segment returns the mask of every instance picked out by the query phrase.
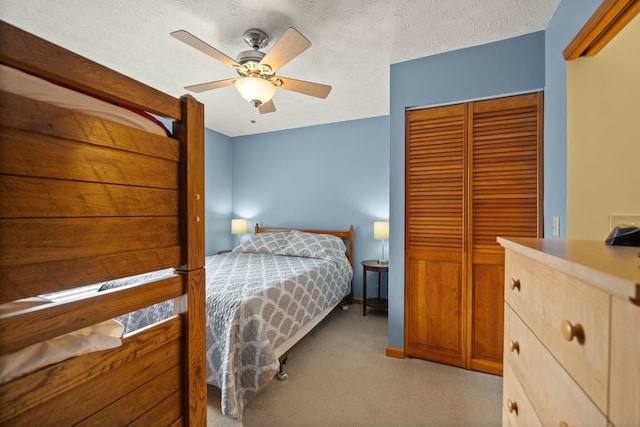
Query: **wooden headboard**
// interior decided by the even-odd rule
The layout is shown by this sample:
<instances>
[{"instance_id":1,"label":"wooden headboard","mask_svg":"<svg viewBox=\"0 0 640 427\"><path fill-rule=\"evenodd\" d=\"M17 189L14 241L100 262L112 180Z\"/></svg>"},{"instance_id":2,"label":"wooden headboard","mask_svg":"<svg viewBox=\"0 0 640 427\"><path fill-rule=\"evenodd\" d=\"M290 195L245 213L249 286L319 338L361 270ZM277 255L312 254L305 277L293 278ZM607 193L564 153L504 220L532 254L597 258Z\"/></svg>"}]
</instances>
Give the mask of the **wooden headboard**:
<instances>
[{"instance_id":1,"label":"wooden headboard","mask_svg":"<svg viewBox=\"0 0 640 427\"><path fill-rule=\"evenodd\" d=\"M67 359L0 385L0 425L72 425L79 424L206 425L206 374L204 285L204 107L191 96L174 98L0 20L0 63L130 108L139 109L173 120L172 137L162 136L74 110L7 92L0 92L0 303L68 290L108 280L173 267L176 274L164 280L102 292L87 293L75 299L51 303L0 316L0 353L4 355L49 339L166 300L187 300L187 311L123 338L121 347Z\"/></svg>"},{"instance_id":2,"label":"wooden headboard","mask_svg":"<svg viewBox=\"0 0 640 427\"><path fill-rule=\"evenodd\" d=\"M271 228L261 227L256 223L254 230L255 234L270 232L285 232L295 230L303 232L334 235L340 238L348 240L348 252L347 256L352 266L354 266L354 228L352 224L348 230L330 230L312 229L290 228L277 228L269 227Z\"/></svg>"}]
</instances>

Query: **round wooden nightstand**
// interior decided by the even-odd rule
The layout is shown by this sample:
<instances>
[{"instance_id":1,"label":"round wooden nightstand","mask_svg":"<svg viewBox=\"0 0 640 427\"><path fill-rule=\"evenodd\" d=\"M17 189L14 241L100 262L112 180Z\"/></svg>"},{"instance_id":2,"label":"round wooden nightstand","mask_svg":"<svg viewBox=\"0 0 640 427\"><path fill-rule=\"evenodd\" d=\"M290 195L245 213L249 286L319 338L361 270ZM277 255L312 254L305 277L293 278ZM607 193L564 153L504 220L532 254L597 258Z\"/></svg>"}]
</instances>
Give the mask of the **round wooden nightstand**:
<instances>
[{"instance_id":1,"label":"round wooden nightstand","mask_svg":"<svg viewBox=\"0 0 640 427\"><path fill-rule=\"evenodd\" d=\"M360 263L363 265L363 316L366 316L367 307L378 309L388 309L388 300L384 298L381 298L381 290L380 281L382 272L388 272L388 263L381 263L377 260L365 260ZM367 271L378 272L378 298L367 298Z\"/></svg>"}]
</instances>

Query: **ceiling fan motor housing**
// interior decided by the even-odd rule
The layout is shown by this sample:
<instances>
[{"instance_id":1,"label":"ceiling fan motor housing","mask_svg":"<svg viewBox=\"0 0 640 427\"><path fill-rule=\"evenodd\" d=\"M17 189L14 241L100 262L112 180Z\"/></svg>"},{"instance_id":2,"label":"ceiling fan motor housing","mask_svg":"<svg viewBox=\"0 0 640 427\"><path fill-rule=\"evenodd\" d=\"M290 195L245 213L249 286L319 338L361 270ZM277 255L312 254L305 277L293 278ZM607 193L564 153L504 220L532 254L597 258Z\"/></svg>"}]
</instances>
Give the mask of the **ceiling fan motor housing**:
<instances>
[{"instance_id":1,"label":"ceiling fan motor housing","mask_svg":"<svg viewBox=\"0 0 640 427\"><path fill-rule=\"evenodd\" d=\"M240 68L236 67L236 71L243 77L250 75L256 76L267 77L273 74L271 67L265 64L260 64L261 60L265 57L265 53L258 50L259 49L267 46L269 39L266 33L260 29L252 28L244 32L243 39L252 49L243 51L238 54L236 58L236 62L244 67Z\"/></svg>"},{"instance_id":2,"label":"ceiling fan motor housing","mask_svg":"<svg viewBox=\"0 0 640 427\"><path fill-rule=\"evenodd\" d=\"M266 47L269 41L268 35L263 31L259 29L253 28L245 31L243 35L243 39L252 49L257 50Z\"/></svg>"},{"instance_id":3,"label":"ceiling fan motor housing","mask_svg":"<svg viewBox=\"0 0 640 427\"><path fill-rule=\"evenodd\" d=\"M242 65L246 64L248 62L254 62L259 63L266 54L262 52L257 50L246 50L239 53L236 58L236 62Z\"/></svg>"}]
</instances>

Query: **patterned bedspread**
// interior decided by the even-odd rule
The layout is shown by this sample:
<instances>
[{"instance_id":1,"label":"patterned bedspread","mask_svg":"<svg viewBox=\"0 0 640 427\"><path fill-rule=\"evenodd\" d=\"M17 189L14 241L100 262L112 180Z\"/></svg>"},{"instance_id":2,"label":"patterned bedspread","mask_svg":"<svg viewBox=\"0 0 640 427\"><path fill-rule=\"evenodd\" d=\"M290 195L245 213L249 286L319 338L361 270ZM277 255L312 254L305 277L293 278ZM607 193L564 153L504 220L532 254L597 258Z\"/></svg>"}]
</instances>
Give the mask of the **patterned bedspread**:
<instances>
[{"instance_id":1,"label":"patterned bedspread","mask_svg":"<svg viewBox=\"0 0 640 427\"><path fill-rule=\"evenodd\" d=\"M235 251L206 258L207 340L207 382L220 388L222 397L221 408L225 415L240 419L245 405L272 378L280 366L274 349L328 307L337 305L351 290L352 268L345 256L328 256L320 258L269 253L250 253ZM141 310L118 318L125 326L126 333L167 317L172 314L172 303L161 303L150 309ZM108 285L102 289L114 286Z\"/></svg>"}]
</instances>

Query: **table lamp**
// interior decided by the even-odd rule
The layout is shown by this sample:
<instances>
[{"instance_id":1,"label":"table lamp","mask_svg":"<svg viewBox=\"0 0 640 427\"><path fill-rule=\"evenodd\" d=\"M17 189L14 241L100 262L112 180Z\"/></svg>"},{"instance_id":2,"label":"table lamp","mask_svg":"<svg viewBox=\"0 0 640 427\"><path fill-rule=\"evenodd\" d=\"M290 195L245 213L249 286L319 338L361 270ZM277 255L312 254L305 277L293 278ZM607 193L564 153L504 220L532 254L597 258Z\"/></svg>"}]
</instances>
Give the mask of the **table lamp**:
<instances>
[{"instance_id":1,"label":"table lamp","mask_svg":"<svg viewBox=\"0 0 640 427\"><path fill-rule=\"evenodd\" d=\"M382 255L378 262L380 264L385 264L389 261L385 259L384 252L384 241L389 239L389 221L374 221L373 226L374 224L373 236L375 240L381 240L382 251Z\"/></svg>"},{"instance_id":2,"label":"table lamp","mask_svg":"<svg viewBox=\"0 0 640 427\"><path fill-rule=\"evenodd\" d=\"M234 235L239 235L246 234L247 232L247 220L245 219L232 219L231 224L231 233Z\"/></svg>"}]
</instances>

